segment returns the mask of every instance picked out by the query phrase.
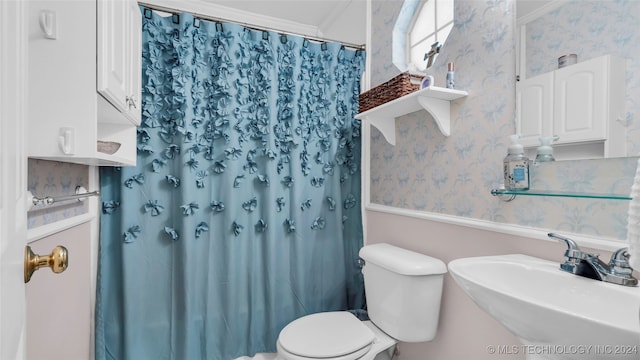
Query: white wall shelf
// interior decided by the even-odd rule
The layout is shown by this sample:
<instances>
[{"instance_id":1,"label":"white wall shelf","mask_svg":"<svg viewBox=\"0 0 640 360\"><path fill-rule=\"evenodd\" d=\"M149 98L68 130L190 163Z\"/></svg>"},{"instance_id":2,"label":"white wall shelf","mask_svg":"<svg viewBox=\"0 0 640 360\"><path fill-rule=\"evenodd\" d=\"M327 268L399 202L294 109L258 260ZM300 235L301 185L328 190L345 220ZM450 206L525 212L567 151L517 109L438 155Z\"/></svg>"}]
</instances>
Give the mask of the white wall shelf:
<instances>
[{"instance_id":1,"label":"white wall shelf","mask_svg":"<svg viewBox=\"0 0 640 360\"><path fill-rule=\"evenodd\" d=\"M380 130L385 138L390 144L395 145L395 118L404 115L420 110L425 110L432 116L443 135L448 136L451 134L450 116L450 102L468 95L466 91L431 86L417 91L358 114L355 118L367 121Z\"/></svg>"}]
</instances>

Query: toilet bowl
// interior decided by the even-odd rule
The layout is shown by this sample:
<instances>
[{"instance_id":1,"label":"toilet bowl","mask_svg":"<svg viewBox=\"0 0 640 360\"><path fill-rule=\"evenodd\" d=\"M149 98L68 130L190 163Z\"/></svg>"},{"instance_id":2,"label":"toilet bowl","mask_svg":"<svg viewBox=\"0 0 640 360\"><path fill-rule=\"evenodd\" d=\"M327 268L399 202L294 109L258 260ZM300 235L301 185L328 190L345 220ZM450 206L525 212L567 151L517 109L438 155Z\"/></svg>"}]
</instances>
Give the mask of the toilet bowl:
<instances>
[{"instance_id":1,"label":"toilet bowl","mask_svg":"<svg viewBox=\"0 0 640 360\"><path fill-rule=\"evenodd\" d=\"M363 247L360 252L360 256L365 262L363 270L368 308L370 320L362 321L348 311L325 312L307 315L293 321L283 328L279 335L277 343L277 359L282 360L390 360L398 341L415 342L431 341L435 336L439 314L443 275L447 271L446 266L441 260L387 244L376 244Z\"/></svg>"}]
</instances>

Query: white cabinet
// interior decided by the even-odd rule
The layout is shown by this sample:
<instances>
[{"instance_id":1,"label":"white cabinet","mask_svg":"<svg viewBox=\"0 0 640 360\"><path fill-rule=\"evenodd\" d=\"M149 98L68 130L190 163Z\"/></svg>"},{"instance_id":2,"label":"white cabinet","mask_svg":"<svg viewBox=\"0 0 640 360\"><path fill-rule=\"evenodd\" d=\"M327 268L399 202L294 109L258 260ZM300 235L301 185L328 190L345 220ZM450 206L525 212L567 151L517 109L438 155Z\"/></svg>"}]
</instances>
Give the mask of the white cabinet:
<instances>
[{"instance_id":1,"label":"white cabinet","mask_svg":"<svg viewBox=\"0 0 640 360\"><path fill-rule=\"evenodd\" d=\"M614 56L606 55L521 81L517 84L516 93L517 104L516 129L521 135L522 144L526 147L539 146L539 135L558 135L557 145L572 144L603 143L603 157L626 156L624 125L620 121L624 115L625 86L625 60Z\"/></svg>"},{"instance_id":2,"label":"white cabinet","mask_svg":"<svg viewBox=\"0 0 640 360\"><path fill-rule=\"evenodd\" d=\"M106 166L136 165L136 126L140 124L141 44L141 16L135 0L56 1L28 1L29 41L29 85L28 90L29 112L29 156L33 158ZM100 141L111 144L116 151L112 153L97 146Z\"/></svg>"},{"instance_id":3,"label":"white cabinet","mask_svg":"<svg viewBox=\"0 0 640 360\"><path fill-rule=\"evenodd\" d=\"M517 127L516 131L520 136L520 141L525 147L530 146L535 146L539 143L538 139L543 134L553 134L553 88L554 74L551 72L518 82L516 85L516 111Z\"/></svg>"},{"instance_id":4,"label":"white cabinet","mask_svg":"<svg viewBox=\"0 0 640 360\"><path fill-rule=\"evenodd\" d=\"M98 0L98 13L97 24L98 38L97 61L98 65L97 80L97 89L107 100L124 114L134 124L139 125L141 116L140 106L141 62L141 37L131 35L141 33L141 18L136 1Z\"/></svg>"}]
</instances>

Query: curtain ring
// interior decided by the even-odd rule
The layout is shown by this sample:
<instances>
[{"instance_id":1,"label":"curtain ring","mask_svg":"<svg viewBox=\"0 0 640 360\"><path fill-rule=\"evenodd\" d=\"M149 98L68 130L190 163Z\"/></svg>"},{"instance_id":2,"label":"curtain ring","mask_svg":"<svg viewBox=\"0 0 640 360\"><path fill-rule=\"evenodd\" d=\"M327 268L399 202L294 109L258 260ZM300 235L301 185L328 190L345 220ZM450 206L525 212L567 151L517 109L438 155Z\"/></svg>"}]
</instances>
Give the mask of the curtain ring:
<instances>
[{"instance_id":1,"label":"curtain ring","mask_svg":"<svg viewBox=\"0 0 640 360\"><path fill-rule=\"evenodd\" d=\"M144 9L143 13L145 18L147 19L151 19L152 17L152 10L147 8L144 8Z\"/></svg>"},{"instance_id":2,"label":"curtain ring","mask_svg":"<svg viewBox=\"0 0 640 360\"><path fill-rule=\"evenodd\" d=\"M321 49L322 51L326 51L328 47L327 43L326 42L321 44Z\"/></svg>"},{"instance_id":3,"label":"curtain ring","mask_svg":"<svg viewBox=\"0 0 640 360\"><path fill-rule=\"evenodd\" d=\"M287 38L285 34L281 34L280 37L280 41L282 44L286 44L287 42Z\"/></svg>"},{"instance_id":4,"label":"curtain ring","mask_svg":"<svg viewBox=\"0 0 640 360\"><path fill-rule=\"evenodd\" d=\"M175 24L179 24L180 22L180 15L178 14L173 14L172 17L172 22Z\"/></svg>"},{"instance_id":5,"label":"curtain ring","mask_svg":"<svg viewBox=\"0 0 640 360\"><path fill-rule=\"evenodd\" d=\"M263 40L267 40L269 39L269 35L267 31L263 31L262 34L262 38Z\"/></svg>"},{"instance_id":6,"label":"curtain ring","mask_svg":"<svg viewBox=\"0 0 640 360\"><path fill-rule=\"evenodd\" d=\"M194 18L193 25L196 28L200 28L200 21L201 23L200 19L196 18Z\"/></svg>"},{"instance_id":7,"label":"curtain ring","mask_svg":"<svg viewBox=\"0 0 640 360\"><path fill-rule=\"evenodd\" d=\"M303 41L303 47L306 48L308 47L309 43L309 41L305 38Z\"/></svg>"},{"instance_id":8,"label":"curtain ring","mask_svg":"<svg viewBox=\"0 0 640 360\"><path fill-rule=\"evenodd\" d=\"M218 22L216 22L216 31L221 32L223 32L223 27L222 23Z\"/></svg>"}]
</instances>

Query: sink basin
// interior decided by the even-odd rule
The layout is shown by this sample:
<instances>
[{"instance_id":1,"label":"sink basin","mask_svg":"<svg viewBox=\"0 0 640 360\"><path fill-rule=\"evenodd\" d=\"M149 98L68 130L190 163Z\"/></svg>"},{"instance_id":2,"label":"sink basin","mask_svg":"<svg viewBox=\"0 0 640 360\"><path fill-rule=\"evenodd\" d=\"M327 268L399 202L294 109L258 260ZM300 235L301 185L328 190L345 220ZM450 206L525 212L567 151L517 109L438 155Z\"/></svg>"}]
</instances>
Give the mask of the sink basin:
<instances>
[{"instance_id":1,"label":"sink basin","mask_svg":"<svg viewBox=\"0 0 640 360\"><path fill-rule=\"evenodd\" d=\"M520 254L507 255L463 258L451 261L448 265L449 271L459 285L481 309L488 313L514 334L523 344L517 351L528 359L597 359L640 360L640 287L629 287L607 283L574 275L560 270L558 263Z\"/></svg>"}]
</instances>

